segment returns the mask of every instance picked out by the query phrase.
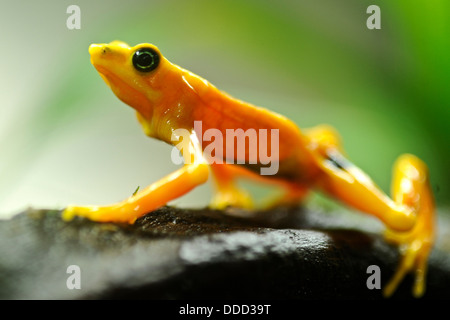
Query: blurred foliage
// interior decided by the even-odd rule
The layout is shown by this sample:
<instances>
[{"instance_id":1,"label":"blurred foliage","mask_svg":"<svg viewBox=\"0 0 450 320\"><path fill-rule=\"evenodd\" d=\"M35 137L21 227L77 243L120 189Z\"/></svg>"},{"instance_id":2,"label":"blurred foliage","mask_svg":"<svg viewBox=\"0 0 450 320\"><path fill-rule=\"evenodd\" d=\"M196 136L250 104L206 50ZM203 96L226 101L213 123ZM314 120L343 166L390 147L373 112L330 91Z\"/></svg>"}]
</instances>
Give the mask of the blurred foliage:
<instances>
[{"instance_id":1,"label":"blurred foliage","mask_svg":"<svg viewBox=\"0 0 450 320\"><path fill-rule=\"evenodd\" d=\"M22 142L28 156L11 154L2 172L24 173L30 160L46 150L45 146L59 129L72 128L67 134L77 134L74 123L93 114L97 116L125 107L109 93L107 88L90 65L87 50L89 43L122 40L132 45L143 42L155 43L168 59L204 77L220 88L241 99L263 106L292 118L301 128L328 122L339 130L349 157L372 177L388 193L392 162L402 153L409 152L420 156L430 167L433 188L440 205L448 204L450 192L448 160L449 152L450 84L450 2L446 0L386 1L345 0L283 1L232 0L226 1L143 1L133 0L124 4L119 1L108 1L108 5L89 1L77 1L82 11L82 29L77 31L62 30L60 37L65 46L60 46L51 67L59 70L60 78L39 84L43 92L25 119L26 137ZM366 7L376 3L381 9L381 30L366 29ZM64 10L70 3L61 2L46 10ZM56 41L48 34L41 43ZM4 183L0 187L0 195L6 188ZM135 170L153 170L149 167Z\"/></svg>"}]
</instances>

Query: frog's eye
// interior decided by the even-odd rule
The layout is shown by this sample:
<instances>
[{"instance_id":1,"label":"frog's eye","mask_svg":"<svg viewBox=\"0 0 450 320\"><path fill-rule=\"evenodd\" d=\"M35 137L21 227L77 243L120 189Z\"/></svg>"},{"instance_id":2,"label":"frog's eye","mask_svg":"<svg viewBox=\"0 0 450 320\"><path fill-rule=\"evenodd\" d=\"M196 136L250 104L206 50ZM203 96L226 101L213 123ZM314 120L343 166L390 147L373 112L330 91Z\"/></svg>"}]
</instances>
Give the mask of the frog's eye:
<instances>
[{"instance_id":1,"label":"frog's eye","mask_svg":"<svg viewBox=\"0 0 450 320\"><path fill-rule=\"evenodd\" d=\"M154 49L148 48L142 48L137 50L134 54L132 59L133 65L138 71L145 72L149 72L157 68L158 64L159 64L160 58L158 54Z\"/></svg>"}]
</instances>

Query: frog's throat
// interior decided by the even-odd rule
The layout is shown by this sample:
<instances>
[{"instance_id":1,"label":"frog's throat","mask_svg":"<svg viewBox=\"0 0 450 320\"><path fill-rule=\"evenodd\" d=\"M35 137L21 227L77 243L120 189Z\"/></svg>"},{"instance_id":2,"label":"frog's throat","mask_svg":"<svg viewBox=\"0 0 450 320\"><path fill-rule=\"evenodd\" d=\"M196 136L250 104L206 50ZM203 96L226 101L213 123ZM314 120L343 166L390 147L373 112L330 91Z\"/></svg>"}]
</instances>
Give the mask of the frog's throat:
<instances>
[{"instance_id":1,"label":"frog's throat","mask_svg":"<svg viewBox=\"0 0 450 320\"><path fill-rule=\"evenodd\" d=\"M152 92L148 90L148 95L141 92L137 90L127 83L120 77L109 71L99 66L95 66L100 75L116 96L122 101L134 109L139 113L148 121L152 118L152 103L154 96L152 96Z\"/></svg>"}]
</instances>

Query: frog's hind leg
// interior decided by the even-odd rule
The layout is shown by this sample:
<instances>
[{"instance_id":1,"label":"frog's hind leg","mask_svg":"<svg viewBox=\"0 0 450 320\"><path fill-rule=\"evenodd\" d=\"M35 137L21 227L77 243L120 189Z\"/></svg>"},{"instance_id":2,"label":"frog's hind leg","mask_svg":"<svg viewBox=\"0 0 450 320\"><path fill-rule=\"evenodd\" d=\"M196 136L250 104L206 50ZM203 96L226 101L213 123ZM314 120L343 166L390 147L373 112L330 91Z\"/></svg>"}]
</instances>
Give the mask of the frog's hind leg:
<instances>
[{"instance_id":1,"label":"frog's hind leg","mask_svg":"<svg viewBox=\"0 0 450 320\"><path fill-rule=\"evenodd\" d=\"M321 172L316 178L316 187L349 205L359 210L378 217L388 228L386 239L398 243L402 256L402 260L394 276L384 289L385 296L390 296L395 290L399 283L407 272L415 272L415 283L413 289L413 294L418 297L424 293L425 285L426 261L432 246L434 235L434 207L432 194L428 179L428 171L426 165L414 155L402 155L394 166L394 176L392 185L393 199L384 194L365 173L344 158L339 148L333 146L331 132L319 131L311 135L312 139L319 136L325 143L317 142L316 159Z\"/></svg>"},{"instance_id":2,"label":"frog's hind leg","mask_svg":"<svg viewBox=\"0 0 450 320\"><path fill-rule=\"evenodd\" d=\"M425 279L427 267L427 260L433 244L435 231L434 228L434 202L432 192L429 184L428 171L426 165L416 157L411 155L403 155L396 162L394 166L394 175L392 185L392 194L395 202L401 204L405 205L413 210L417 216L417 221L413 228L406 232L399 232L388 229L386 232L386 239L399 245L401 251L402 259L400 265L392 279L385 288L384 292L386 296L390 296L408 271L413 270L416 272L413 292L415 296L422 296L425 290Z\"/></svg>"}]
</instances>

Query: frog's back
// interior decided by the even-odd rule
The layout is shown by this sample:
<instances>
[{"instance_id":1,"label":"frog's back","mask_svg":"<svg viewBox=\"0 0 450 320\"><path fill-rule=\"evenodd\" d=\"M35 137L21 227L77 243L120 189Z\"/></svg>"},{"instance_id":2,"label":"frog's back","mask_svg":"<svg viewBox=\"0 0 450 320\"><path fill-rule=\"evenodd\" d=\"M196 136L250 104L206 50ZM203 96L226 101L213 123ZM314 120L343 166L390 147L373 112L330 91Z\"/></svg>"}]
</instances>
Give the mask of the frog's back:
<instances>
[{"instance_id":1,"label":"frog's back","mask_svg":"<svg viewBox=\"0 0 450 320\"><path fill-rule=\"evenodd\" d=\"M308 173L302 172L302 168L313 168L314 161L308 148L308 141L296 124L287 118L281 115L261 107L237 99L218 89L204 79L204 85L202 89L196 90L202 103L193 110L193 121L201 121L202 128L201 136L209 129L217 129L225 135L227 130L232 132L241 129L245 132L252 131L253 135L248 134L248 136L256 137L256 141L245 141L247 143L258 143L259 148L263 143L267 143L267 149L270 152L277 152L278 156L279 169L275 177L280 177L291 180L304 180L306 176L313 172ZM245 165L253 171L259 171L262 165L259 160L257 165ZM271 134L278 134L278 139L276 139L276 143L272 143ZM249 162L248 144L247 145L245 164ZM223 155L226 155L226 146L223 147ZM234 156L238 153L234 151Z\"/></svg>"}]
</instances>

